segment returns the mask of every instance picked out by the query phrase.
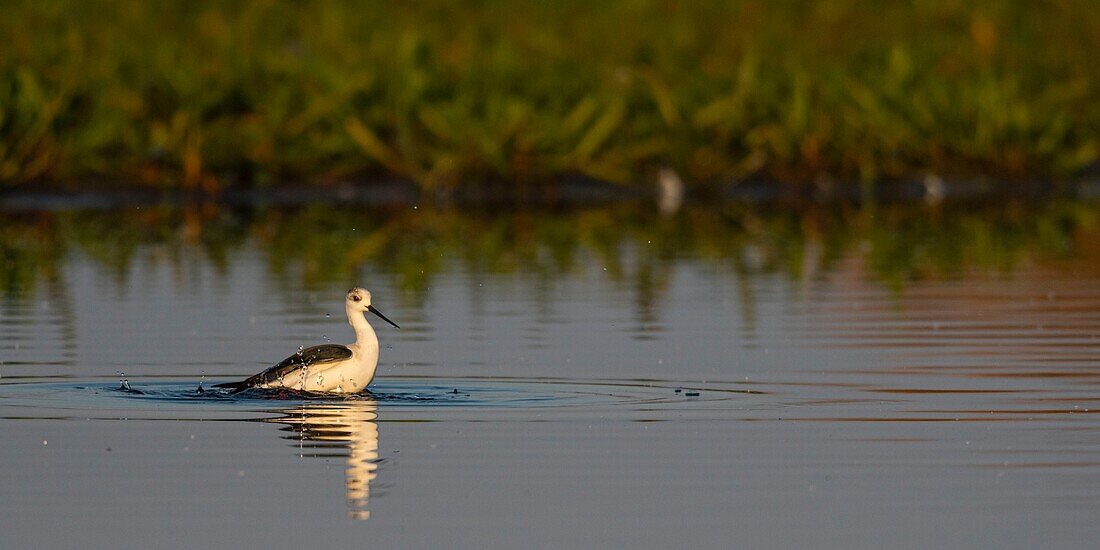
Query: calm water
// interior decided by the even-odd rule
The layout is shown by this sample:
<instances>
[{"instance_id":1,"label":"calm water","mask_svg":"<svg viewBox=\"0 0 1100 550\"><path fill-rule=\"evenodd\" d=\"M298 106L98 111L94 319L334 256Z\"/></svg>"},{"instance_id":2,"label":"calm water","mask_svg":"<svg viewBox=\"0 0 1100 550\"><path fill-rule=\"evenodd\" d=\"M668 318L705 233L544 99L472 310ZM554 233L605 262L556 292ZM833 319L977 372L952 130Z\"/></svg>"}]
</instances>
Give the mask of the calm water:
<instances>
[{"instance_id":1,"label":"calm water","mask_svg":"<svg viewBox=\"0 0 1100 550\"><path fill-rule=\"evenodd\" d=\"M660 216L643 206L511 213L319 206L234 211L212 206L64 212L6 212L0 219L0 547L388 546L401 547L1082 547L1094 544L1100 528L1100 308L1100 210L1094 202L785 210L729 205ZM382 341L381 367L371 393L343 399L196 392L197 387L254 373L305 345L352 339L342 309L343 292L355 283L373 290L375 302L402 330L374 323ZM134 391L120 391L120 370Z\"/></svg>"}]
</instances>

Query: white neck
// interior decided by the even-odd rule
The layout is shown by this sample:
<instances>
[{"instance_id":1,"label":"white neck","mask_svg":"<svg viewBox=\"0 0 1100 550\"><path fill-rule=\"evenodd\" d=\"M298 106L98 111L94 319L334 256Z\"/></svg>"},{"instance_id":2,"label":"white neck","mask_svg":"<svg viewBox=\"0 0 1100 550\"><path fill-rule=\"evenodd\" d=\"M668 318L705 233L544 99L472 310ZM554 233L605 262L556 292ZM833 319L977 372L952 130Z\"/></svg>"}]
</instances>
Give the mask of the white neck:
<instances>
[{"instance_id":1,"label":"white neck","mask_svg":"<svg viewBox=\"0 0 1100 550\"><path fill-rule=\"evenodd\" d=\"M361 348L378 348L378 340L375 332L365 317L363 312L353 310L351 305L347 305L346 311L349 321L355 332L356 336L356 344Z\"/></svg>"}]
</instances>

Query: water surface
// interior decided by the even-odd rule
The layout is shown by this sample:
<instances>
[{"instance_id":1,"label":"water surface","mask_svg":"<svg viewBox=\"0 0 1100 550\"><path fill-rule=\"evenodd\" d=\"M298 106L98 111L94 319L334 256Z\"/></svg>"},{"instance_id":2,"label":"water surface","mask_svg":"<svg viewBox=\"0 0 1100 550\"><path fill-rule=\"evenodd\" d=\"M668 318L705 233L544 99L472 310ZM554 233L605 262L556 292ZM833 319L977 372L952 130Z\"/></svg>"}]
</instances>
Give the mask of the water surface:
<instances>
[{"instance_id":1,"label":"water surface","mask_svg":"<svg viewBox=\"0 0 1100 550\"><path fill-rule=\"evenodd\" d=\"M425 547L789 547L1084 546L1094 543L1100 499L1100 212L1092 202L784 209L732 204L661 216L640 205L501 213L328 206L234 210L211 206L8 213L0 223L0 421L1 546L192 547L199 544L287 547L310 545ZM196 388L254 373L305 345L352 338L341 308L343 292L356 283L372 289L378 307L403 327L398 331L378 323L382 361L372 393L342 398L286 394L229 396ZM120 391L120 371L133 391Z\"/></svg>"}]
</instances>

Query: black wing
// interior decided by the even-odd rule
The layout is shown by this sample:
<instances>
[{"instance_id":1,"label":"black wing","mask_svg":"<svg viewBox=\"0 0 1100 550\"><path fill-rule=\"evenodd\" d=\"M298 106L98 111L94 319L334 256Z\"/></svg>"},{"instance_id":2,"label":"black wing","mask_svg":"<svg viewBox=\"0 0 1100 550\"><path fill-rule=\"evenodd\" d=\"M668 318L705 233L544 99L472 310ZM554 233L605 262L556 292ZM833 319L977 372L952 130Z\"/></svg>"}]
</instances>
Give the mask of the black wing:
<instances>
[{"instance_id":1,"label":"black wing","mask_svg":"<svg viewBox=\"0 0 1100 550\"><path fill-rule=\"evenodd\" d=\"M289 375L300 368L308 366L331 363L348 359L352 357L352 351L344 345L326 344L307 348L285 359L278 364L242 381L213 385L219 388L241 389L259 386L277 381Z\"/></svg>"}]
</instances>

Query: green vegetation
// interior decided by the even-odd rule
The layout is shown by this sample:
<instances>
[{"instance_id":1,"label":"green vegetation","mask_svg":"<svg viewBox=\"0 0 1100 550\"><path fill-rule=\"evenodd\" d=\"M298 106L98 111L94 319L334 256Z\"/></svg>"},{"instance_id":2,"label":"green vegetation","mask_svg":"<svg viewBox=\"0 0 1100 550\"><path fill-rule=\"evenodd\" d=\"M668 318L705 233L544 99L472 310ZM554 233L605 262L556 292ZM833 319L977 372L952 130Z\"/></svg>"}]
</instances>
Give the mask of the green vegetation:
<instances>
[{"instance_id":1,"label":"green vegetation","mask_svg":"<svg viewBox=\"0 0 1100 550\"><path fill-rule=\"evenodd\" d=\"M551 2L440 0L400 3L163 0L158 2L6 1L0 34L0 185L13 186L97 180L210 190L291 180L317 182L383 175L412 179L426 189L490 184L528 187L575 175L634 185L660 166L674 167L691 185L706 186L755 176L799 186L824 176L866 183L921 175L1070 178L1100 157L1100 63L1100 5L1093 0L912 0L908 1L628 0Z\"/></svg>"}]
</instances>

